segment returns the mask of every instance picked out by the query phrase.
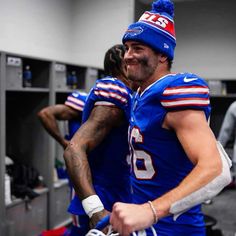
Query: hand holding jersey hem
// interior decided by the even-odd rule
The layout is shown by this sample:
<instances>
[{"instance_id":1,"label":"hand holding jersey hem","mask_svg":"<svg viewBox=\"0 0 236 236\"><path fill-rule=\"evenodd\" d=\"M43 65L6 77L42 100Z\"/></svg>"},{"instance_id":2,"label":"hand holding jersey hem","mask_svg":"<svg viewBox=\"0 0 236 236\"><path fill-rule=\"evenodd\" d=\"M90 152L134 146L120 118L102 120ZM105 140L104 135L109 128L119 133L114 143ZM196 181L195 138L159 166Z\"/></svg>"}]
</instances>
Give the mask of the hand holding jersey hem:
<instances>
[{"instance_id":1,"label":"hand holding jersey hem","mask_svg":"<svg viewBox=\"0 0 236 236\"><path fill-rule=\"evenodd\" d=\"M102 209L104 210L94 213L90 219L89 225L91 229L95 228L97 225L99 221L100 221L109 214L111 213L109 212L105 209ZM102 230L103 233L107 233L108 231L108 227L104 227Z\"/></svg>"}]
</instances>

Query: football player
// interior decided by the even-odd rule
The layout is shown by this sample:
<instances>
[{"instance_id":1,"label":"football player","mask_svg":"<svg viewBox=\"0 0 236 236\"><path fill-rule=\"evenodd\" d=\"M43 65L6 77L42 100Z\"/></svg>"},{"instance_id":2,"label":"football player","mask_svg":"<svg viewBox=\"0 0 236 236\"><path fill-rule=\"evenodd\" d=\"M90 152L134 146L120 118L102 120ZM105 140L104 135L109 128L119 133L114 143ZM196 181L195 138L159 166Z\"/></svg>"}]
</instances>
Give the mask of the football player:
<instances>
[{"instance_id":1,"label":"football player","mask_svg":"<svg viewBox=\"0 0 236 236\"><path fill-rule=\"evenodd\" d=\"M132 102L129 139L132 152L131 164L132 168L131 178L134 204L115 203L111 215L110 222L115 230L123 236L127 236L133 231L145 229L153 224L158 236L201 236L205 235L205 224L199 203L211 198L221 191L231 180L230 173L230 161L223 149L216 140L208 124L211 109L209 95L209 89L206 82L197 75L190 73L171 73L171 67L176 43L173 18L174 12L173 3L169 0L159 0L153 3L151 11L145 12L137 22L129 26L123 37L123 42L126 48L125 59L127 67L127 75L129 79L140 82L140 88ZM154 235L148 228L146 234Z\"/></svg>"},{"instance_id":2,"label":"football player","mask_svg":"<svg viewBox=\"0 0 236 236\"><path fill-rule=\"evenodd\" d=\"M97 222L111 210L114 203L118 201L127 202L131 202L130 172L130 168L127 162L127 157L129 153L128 140L128 122L130 111L131 90L127 86L129 82L126 77L126 69L123 59L125 49L123 45L115 45L107 51L104 61L104 66L105 74L110 76L98 80L90 92L87 98L83 113L82 125L71 140L64 153L64 157L68 171L77 195L70 204L69 211L78 216L80 224L76 235L85 235L90 228L95 226Z\"/></svg>"}]
</instances>

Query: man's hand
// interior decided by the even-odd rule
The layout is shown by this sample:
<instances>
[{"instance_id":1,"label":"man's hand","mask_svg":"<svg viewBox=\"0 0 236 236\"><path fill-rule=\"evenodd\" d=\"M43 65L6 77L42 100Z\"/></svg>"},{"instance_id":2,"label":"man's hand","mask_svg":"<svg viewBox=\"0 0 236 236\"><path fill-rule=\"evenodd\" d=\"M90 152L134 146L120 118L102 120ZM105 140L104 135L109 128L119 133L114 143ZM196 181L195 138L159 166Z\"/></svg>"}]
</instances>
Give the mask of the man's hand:
<instances>
[{"instance_id":1,"label":"man's hand","mask_svg":"<svg viewBox=\"0 0 236 236\"><path fill-rule=\"evenodd\" d=\"M64 140L62 144L62 145L64 149L65 150L69 143L69 141L65 139Z\"/></svg>"},{"instance_id":2,"label":"man's hand","mask_svg":"<svg viewBox=\"0 0 236 236\"><path fill-rule=\"evenodd\" d=\"M132 232L145 229L151 226L154 222L153 213L151 209L149 204L147 203L139 205L137 204L131 204L121 203L119 202L114 204L110 219L110 222L112 226L114 231L117 231L120 235L125 236L129 236Z\"/></svg>"},{"instance_id":3,"label":"man's hand","mask_svg":"<svg viewBox=\"0 0 236 236\"><path fill-rule=\"evenodd\" d=\"M104 209L105 210L99 211L101 212L94 213L90 219L90 226L91 230L93 228L95 228L95 227L100 220L110 213L109 211L108 213L108 211ZM107 226L106 228L101 231L105 233L107 232Z\"/></svg>"}]
</instances>

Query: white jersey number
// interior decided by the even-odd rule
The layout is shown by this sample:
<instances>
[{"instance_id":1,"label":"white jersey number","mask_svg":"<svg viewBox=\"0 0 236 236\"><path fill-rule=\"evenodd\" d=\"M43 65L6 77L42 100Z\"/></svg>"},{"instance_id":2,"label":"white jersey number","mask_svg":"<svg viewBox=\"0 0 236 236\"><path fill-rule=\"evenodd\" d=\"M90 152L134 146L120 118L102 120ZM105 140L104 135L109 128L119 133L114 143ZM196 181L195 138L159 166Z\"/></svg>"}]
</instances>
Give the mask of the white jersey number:
<instances>
[{"instance_id":1,"label":"white jersey number","mask_svg":"<svg viewBox=\"0 0 236 236\"><path fill-rule=\"evenodd\" d=\"M142 135L139 130L138 128L134 127L131 132L130 139L130 146L132 150L133 155L132 158L132 167L135 175L137 179L152 179L152 178L155 174L155 169L154 169L151 156L146 152L142 150L135 150L132 144L132 140L135 140L136 143L140 142L141 144L143 140L143 139ZM139 164L139 167L136 165Z\"/></svg>"}]
</instances>

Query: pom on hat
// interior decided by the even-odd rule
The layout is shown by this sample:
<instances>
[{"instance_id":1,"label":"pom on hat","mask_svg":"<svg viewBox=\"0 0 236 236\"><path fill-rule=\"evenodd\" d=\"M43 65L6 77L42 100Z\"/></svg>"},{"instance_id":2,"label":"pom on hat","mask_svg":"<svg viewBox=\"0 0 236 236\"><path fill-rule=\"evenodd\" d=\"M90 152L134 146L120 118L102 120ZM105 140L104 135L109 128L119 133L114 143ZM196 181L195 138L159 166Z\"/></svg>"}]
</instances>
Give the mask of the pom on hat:
<instances>
[{"instance_id":1,"label":"pom on hat","mask_svg":"<svg viewBox=\"0 0 236 236\"><path fill-rule=\"evenodd\" d=\"M152 7L152 11L158 12L161 13L165 13L169 14L173 19L174 15L174 7L173 2L172 2L169 0L159 0L155 2L153 2Z\"/></svg>"},{"instance_id":2,"label":"pom on hat","mask_svg":"<svg viewBox=\"0 0 236 236\"><path fill-rule=\"evenodd\" d=\"M152 3L152 10L144 12L142 16L140 17L139 21L134 23L129 26L123 37L122 42L124 43L129 40L133 41L137 41L145 44L150 47L154 50L161 53L165 54L171 61L174 57L174 50L176 45L175 30L173 17L174 15L174 3L170 0L158 0Z\"/></svg>"}]
</instances>

